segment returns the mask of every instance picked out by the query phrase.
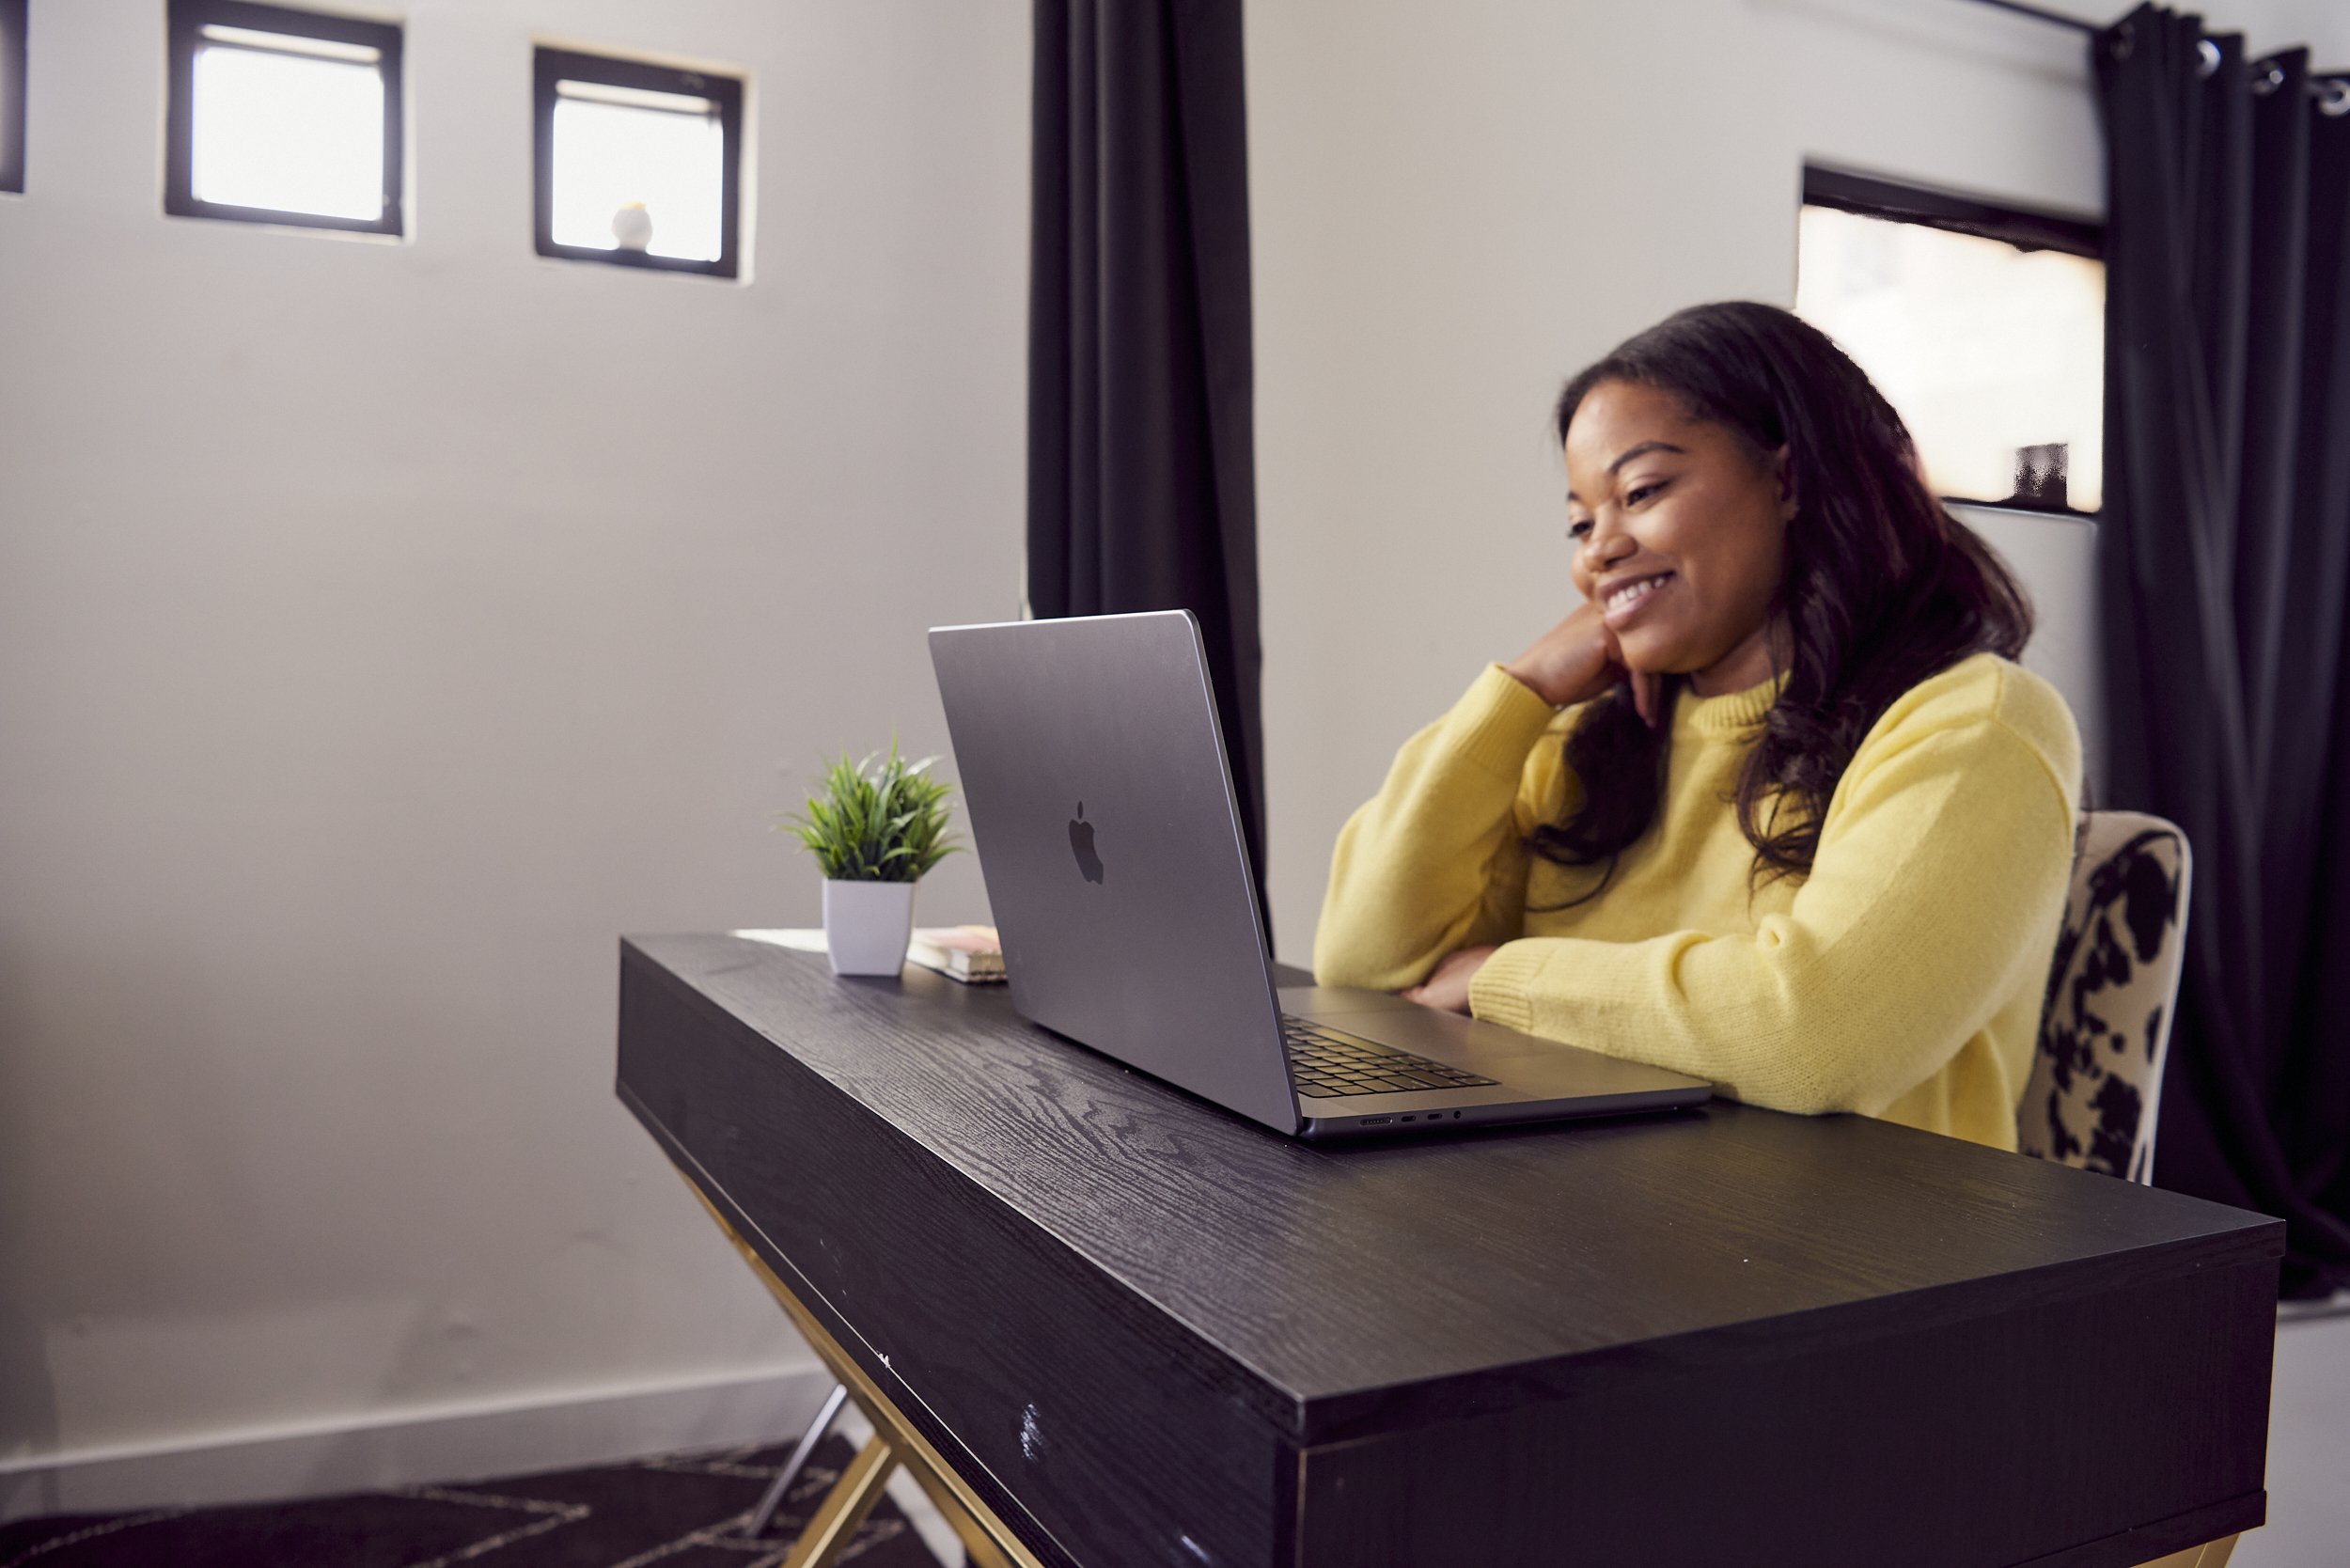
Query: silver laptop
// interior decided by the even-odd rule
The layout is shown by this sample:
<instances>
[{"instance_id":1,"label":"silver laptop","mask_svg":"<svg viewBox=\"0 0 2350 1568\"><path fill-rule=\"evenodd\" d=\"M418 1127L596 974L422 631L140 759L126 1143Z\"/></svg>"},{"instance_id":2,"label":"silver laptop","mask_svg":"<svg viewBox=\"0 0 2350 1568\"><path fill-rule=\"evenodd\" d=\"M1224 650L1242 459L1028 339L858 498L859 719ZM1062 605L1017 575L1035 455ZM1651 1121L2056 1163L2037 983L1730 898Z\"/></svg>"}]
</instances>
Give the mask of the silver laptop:
<instances>
[{"instance_id":1,"label":"silver laptop","mask_svg":"<svg viewBox=\"0 0 2350 1568\"><path fill-rule=\"evenodd\" d=\"M1018 1011L1033 1022L1281 1132L1313 1139L1669 1109L1706 1101L1710 1086L1683 1074L1629 1063L1363 989L1276 987L1196 622L1187 611L936 628L929 637L971 825Z\"/></svg>"}]
</instances>

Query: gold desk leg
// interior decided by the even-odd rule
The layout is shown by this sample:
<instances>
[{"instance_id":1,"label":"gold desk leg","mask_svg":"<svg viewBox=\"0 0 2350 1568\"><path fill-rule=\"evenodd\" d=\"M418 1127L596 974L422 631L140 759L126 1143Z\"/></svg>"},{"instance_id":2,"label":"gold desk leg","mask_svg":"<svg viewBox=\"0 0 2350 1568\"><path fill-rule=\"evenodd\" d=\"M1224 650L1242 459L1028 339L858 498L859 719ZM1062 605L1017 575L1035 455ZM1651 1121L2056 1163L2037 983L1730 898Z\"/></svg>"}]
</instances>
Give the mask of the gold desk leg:
<instances>
[{"instance_id":1,"label":"gold desk leg","mask_svg":"<svg viewBox=\"0 0 2350 1568\"><path fill-rule=\"evenodd\" d=\"M878 1431L848 1466L807 1524L783 1563L783 1568L828 1568L841 1548L846 1546L881 1496L896 1460L889 1440Z\"/></svg>"},{"instance_id":2,"label":"gold desk leg","mask_svg":"<svg viewBox=\"0 0 2350 1568\"><path fill-rule=\"evenodd\" d=\"M978 1497L955 1470L856 1364L690 1179L687 1185L794 1323L796 1328L835 1378L851 1388L852 1397L875 1428L876 1439L857 1457L860 1466L877 1445L885 1448L875 1489L886 1479L890 1458L909 1470L964 1544L974 1568L1046 1568ZM804 1563L796 1548L785 1568L821 1568L812 1560ZM850 1477L846 1473L832 1496L838 1497L848 1489Z\"/></svg>"},{"instance_id":3,"label":"gold desk leg","mask_svg":"<svg viewBox=\"0 0 2350 1568\"><path fill-rule=\"evenodd\" d=\"M2232 1535L2195 1547L2188 1548L2139 1565L2139 1568L2225 1568L2240 1535Z\"/></svg>"},{"instance_id":4,"label":"gold desk leg","mask_svg":"<svg viewBox=\"0 0 2350 1568\"><path fill-rule=\"evenodd\" d=\"M988 1530L964 1508L958 1497L922 1466L907 1466L909 1471L964 1546L968 1568L1015 1568Z\"/></svg>"}]
</instances>

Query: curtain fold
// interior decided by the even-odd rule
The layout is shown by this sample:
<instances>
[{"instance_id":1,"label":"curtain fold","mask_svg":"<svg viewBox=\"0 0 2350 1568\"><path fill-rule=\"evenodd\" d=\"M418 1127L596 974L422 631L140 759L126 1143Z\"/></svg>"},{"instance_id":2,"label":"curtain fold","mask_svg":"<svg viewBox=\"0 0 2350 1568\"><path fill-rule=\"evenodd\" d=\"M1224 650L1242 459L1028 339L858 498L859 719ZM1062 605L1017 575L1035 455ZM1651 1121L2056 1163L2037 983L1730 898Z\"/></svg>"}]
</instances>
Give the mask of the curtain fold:
<instances>
[{"instance_id":1,"label":"curtain fold","mask_svg":"<svg viewBox=\"0 0 2350 1568\"><path fill-rule=\"evenodd\" d=\"M2156 1178L2162 1185L2271 1213L2288 1220L2287 1295L2320 1295L2350 1283L2350 689L2342 621L2350 603L2350 91L2312 75L2304 49L2248 61L2237 35L2205 36L2198 19L2143 4L2092 45L2107 151L2107 486L2099 567L2114 803L2167 815L2186 828L2197 860L2188 946L2161 1110Z\"/></svg>"},{"instance_id":2,"label":"curtain fold","mask_svg":"<svg viewBox=\"0 0 2350 1568\"><path fill-rule=\"evenodd\" d=\"M1264 909L1264 808L1253 466L1248 225L1240 0L1036 0L1026 591L1038 618L1189 608L1200 623L1261 913Z\"/></svg>"}]
</instances>

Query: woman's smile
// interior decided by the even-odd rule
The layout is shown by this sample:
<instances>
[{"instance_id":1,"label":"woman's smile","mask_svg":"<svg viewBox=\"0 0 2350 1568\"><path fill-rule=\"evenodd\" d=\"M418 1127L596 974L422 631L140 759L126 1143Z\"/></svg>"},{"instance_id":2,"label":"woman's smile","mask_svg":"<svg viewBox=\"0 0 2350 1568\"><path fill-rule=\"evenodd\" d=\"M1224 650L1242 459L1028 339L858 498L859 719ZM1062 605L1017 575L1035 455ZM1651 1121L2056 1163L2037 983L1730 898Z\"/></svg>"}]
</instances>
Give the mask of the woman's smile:
<instances>
[{"instance_id":1,"label":"woman's smile","mask_svg":"<svg viewBox=\"0 0 2350 1568\"><path fill-rule=\"evenodd\" d=\"M1672 574L1668 572L1636 578L1605 590L1605 619L1610 630L1620 632L1629 623L1655 592L1666 585Z\"/></svg>"}]
</instances>

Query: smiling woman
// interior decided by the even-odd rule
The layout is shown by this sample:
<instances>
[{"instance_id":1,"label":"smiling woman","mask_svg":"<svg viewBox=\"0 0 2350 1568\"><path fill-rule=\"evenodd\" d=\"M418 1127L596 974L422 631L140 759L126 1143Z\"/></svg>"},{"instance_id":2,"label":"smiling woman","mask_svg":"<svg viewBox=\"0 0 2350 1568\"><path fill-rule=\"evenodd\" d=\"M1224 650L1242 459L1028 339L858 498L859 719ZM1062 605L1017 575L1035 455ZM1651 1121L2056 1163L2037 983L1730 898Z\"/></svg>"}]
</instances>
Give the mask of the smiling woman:
<instances>
[{"instance_id":1,"label":"smiling woman","mask_svg":"<svg viewBox=\"0 0 2350 1568\"><path fill-rule=\"evenodd\" d=\"M1850 360L1814 328L1772 306L1729 303L1688 309L1633 339L1569 382L1559 405L1577 606L1513 662L1489 668L1448 716L1406 744L1382 791L1341 833L1315 950L1320 980L1383 987L1575 1044L1708 1077L1723 1094L1787 1110L1862 1112L2010 1149L2065 887L2081 765L2073 717L2054 690L2013 663L2030 633L2029 607L1995 557L1926 492L1903 422Z\"/></svg>"}]
</instances>

